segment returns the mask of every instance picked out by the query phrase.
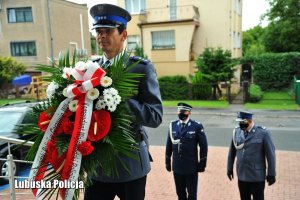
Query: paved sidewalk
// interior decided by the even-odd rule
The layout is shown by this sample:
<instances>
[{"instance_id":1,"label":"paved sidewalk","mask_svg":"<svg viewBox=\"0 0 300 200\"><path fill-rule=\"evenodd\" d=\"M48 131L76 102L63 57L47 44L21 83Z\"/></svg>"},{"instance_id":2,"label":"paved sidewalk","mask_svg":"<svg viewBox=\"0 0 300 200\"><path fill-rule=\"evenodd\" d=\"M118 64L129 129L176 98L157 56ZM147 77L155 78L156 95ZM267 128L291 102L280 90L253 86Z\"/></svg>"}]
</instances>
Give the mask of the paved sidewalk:
<instances>
[{"instance_id":1,"label":"paved sidewalk","mask_svg":"<svg viewBox=\"0 0 300 200\"><path fill-rule=\"evenodd\" d=\"M198 200L239 200L239 195L236 178L230 182L226 175L226 170L227 154L228 148L209 146L208 161L206 171L203 173L199 174L198 195ZM300 152L288 151L276 151L277 159L277 182L272 186L266 186L265 193L266 200L300 200ZM160 146L151 146L150 150L154 160L152 164L152 169L148 177L146 191L146 196L145 200L176 200L177 198L172 173L166 171L164 164L164 147ZM35 199L32 194L17 194L17 200L25 199L28 200ZM0 200L9 200L9 190L5 190L0 193L0 195L7 194L6 196L0 196ZM30 193L30 190L17 190L17 193Z\"/></svg>"}]
</instances>

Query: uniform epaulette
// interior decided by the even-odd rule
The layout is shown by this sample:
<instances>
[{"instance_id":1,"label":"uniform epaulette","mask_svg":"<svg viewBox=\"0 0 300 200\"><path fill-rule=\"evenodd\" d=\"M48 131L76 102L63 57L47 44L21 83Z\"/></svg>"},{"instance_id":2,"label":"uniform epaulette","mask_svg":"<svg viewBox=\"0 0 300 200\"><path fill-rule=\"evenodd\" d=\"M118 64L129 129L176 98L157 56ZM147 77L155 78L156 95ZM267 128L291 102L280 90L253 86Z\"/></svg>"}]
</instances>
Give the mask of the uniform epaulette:
<instances>
[{"instance_id":1,"label":"uniform epaulette","mask_svg":"<svg viewBox=\"0 0 300 200\"><path fill-rule=\"evenodd\" d=\"M257 127L262 129L264 130L268 129L264 126L257 126Z\"/></svg>"},{"instance_id":2,"label":"uniform epaulette","mask_svg":"<svg viewBox=\"0 0 300 200\"><path fill-rule=\"evenodd\" d=\"M150 61L141 57L137 56L134 56L130 57L130 60L134 62L140 61L138 62L146 65L150 62Z\"/></svg>"},{"instance_id":3,"label":"uniform epaulette","mask_svg":"<svg viewBox=\"0 0 300 200\"><path fill-rule=\"evenodd\" d=\"M196 123L200 124L202 123L195 120L192 120Z\"/></svg>"}]
</instances>

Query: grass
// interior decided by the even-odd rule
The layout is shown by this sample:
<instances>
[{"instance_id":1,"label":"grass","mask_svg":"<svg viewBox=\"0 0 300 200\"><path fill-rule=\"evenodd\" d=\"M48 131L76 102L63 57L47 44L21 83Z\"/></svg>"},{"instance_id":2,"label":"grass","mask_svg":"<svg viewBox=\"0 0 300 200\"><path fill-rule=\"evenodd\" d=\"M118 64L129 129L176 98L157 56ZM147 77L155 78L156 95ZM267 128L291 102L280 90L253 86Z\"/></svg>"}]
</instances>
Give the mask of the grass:
<instances>
[{"instance_id":1,"label":"grass","mask_svg":"<svg viewBox=\"0 0 300 200\"><path fill-rule=\"evenodd\" d=\"M261 109L280 110L297 110L298 106L295 101L288 93L289 92L265 92L261 101L257 103L247 103L243 106L248 109Z\"/></svg>"},{"instance_id":2,"label":"grass","mask_svg":"<svg viewBox=\"0 0 300 200\"><path fill-rule=\"evenodd\" d=\"M177 100L175 101L163 101L163 106L166 107L177 107L177 103L180 102L184 102L190 105L195 108L195 107L204 108L228 108L229 105L227 101L213 101L195 100Z\"/></svg>"},{"instance_id":3,"label":"grass","mask_svg":"<svg viewBox=\"0 0 300 200\"><path fill-rule=\"evenodd\" d=\"M295 103L295 100L287 93L289 92L265 92L261 101L257 103L247 103L243 106L247 109L260 109L281 110L296 110L300 107ZM194 100L176 100L172 101L163 101L163 106L166 107L176 107L178 102L184 102L194 107L195 108L214 108L218 109L220 108L225 109L229 107L229 105L227 101L214 101ZM0 99L0 106L9 103L25 102L28 99ZM36 100L32 100L30 101L34 101Z\"/></svg>"},{"instance_id":4,"label":"grass","mask_svg":"<svg viewBox=\"0 0 300 200\"><path fill-rule=\"evenodd\" d=\"M0 99L0 107L2 105L15 103L19 103L23 102L28 101L34 102L36 100L28 99Z\"/></svg>"}]
</instances>

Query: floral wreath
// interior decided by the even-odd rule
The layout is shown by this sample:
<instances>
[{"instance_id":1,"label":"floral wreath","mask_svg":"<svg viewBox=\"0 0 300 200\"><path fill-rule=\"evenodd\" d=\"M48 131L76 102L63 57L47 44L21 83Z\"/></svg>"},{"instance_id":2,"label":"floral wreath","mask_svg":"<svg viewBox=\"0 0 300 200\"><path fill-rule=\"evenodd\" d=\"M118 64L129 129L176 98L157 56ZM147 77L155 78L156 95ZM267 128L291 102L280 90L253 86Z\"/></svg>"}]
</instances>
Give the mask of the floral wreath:
<instances>
[{"instance_id":1,"label":"floral wreath","mask_svg":"<svg viewBox=\"0 0 300 200\"><path fill-rule=\"evenodd\" d=\"M130 173L130 172L120 158L120 155L136 158L133 153L138 150L131 124L135 122L126 105L126 101L131 97L137 93L138 78L144 76L141 74L127 72L139 62L133 63L127 67L128 58L123 54L115 59L111 67L107 70L103 70L97 62L88 61L84 57L83 59L77 58L74 51L72 64L70 64L69 53L59 54L59 64L53 66L39 65L37 69L48 74L43 80L50 82L46 92L47 92L48 101L34 107L33 112L38 116L38 123L24 126L20 126L18 132L22 134L31 134L34 136L30 139L35 141L27 156L28 160L34 160L29 177L29 181L49 181L53 184L55 180L64 181L84 181L85 187L91 184L91 176L96 175L97 167L101 166L103 173L109 176L119 176L116 165L116 161L121 162L123 167ZM63 188L41 188L43 189L32 189L35 196L43 199L50 198L56 192L64 199L79 199L79 189Z\"/></svg>"}]
</instances>

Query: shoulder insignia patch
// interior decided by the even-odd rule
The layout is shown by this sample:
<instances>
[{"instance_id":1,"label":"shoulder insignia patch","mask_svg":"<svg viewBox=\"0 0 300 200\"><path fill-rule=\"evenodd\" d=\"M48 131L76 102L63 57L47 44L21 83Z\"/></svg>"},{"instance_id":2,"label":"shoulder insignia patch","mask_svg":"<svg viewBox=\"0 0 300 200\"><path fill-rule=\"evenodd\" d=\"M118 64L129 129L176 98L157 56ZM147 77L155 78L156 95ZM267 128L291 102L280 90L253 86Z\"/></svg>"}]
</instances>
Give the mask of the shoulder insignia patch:
<instances>
[{"instance_id":1,"label":"shoulder insignia patch","mask_svg":"<svg viewBox=\"0 0 300 200\"><path fill-rule=\"evenodd\" d=\"M268 129L264 126L259 126L257 127L264 130Z\"/></svg>"},{"instance_id":2,"label":"shoulder insignia patch","mask_svg":"<svg viewBox=\"0 0 300 200\"><path fill-rule=\"evenodd\" d=\"M141 57L137 56L134 56L130 57L130 60L134 62L141 61L139 63L147 65L150 61Z\"/></svg>"}]
</instances>

